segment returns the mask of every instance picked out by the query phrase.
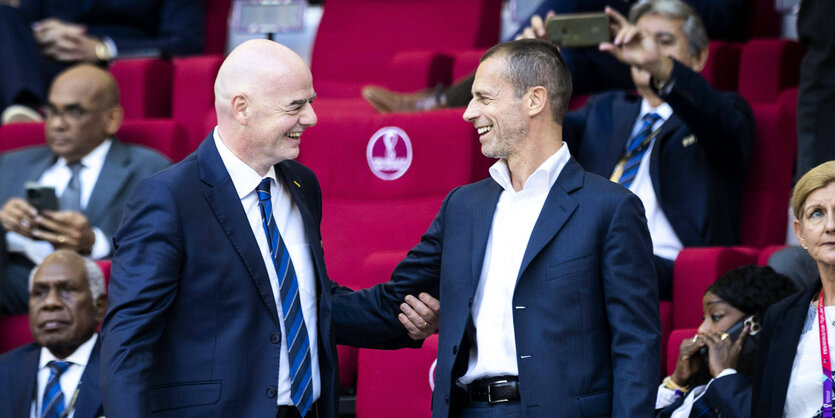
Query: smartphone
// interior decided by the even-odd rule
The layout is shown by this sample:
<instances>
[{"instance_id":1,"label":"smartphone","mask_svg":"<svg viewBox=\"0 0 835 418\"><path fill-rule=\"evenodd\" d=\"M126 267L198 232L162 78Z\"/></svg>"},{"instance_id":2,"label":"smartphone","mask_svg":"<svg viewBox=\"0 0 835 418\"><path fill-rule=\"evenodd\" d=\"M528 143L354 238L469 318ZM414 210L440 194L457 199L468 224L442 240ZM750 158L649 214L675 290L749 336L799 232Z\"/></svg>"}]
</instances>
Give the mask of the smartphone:
<instances>
[{"instance_id":1,"label":"smartphone","mask_svg":"<svg viewBox=\"0 0 835 418\"><path fill-rule=\"evenodd\" d=\"M760 330L760 326L755 317L751 315L730 327L726 332L733 343L736 341L744 328L747 324L749 327L749 332L742 349L740 356L740 361L744 357L750 355L752 358L757 346L757 340L756 336ZM709 351L708 346L704 346L699 351L706 363L708 360L708 355Z\"/></svg>"},{"instance_id":2,"label":"smartphone","mask_svg":"<svg viewBox=\"0 0 835 418\"><path fill-rule=\"evenodd\" d=\"M601 43L610 41L609 17L604 13L600 12L597 13L563 14L554 16L547 21L547 33L550 41L560 47L584 47L595 46Z\"/></svg>"},{"instance_id":3,"label":"smartphone","mask_svg":"<svg viewBox=\"0 0 835 418\"><path fill-rule=\"evenodd\" d=\"M36 182L27 182L25 185L25 190L27 201L40 212L45 210L58 211L58 199L57 199L54 187L48 186L44 186Z\"/></svg>"}]
</instances>

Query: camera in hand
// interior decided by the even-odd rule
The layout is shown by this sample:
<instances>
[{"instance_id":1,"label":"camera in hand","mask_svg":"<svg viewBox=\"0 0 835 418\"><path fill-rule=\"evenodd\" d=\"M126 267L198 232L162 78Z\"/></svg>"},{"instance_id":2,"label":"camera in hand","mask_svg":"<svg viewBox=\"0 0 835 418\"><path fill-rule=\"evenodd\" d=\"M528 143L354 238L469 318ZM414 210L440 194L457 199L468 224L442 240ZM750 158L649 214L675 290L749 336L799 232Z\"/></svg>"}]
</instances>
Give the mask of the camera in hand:
<instances>
[{"instance_id":1,"label":"camera in hand","mask_svg":"<svg viewBox=\"0 0 835 418\"><path fill-rule=\"evenodd\" d=\"M550 41L560 47L586 47L595 46L601 43L610 41L611 37L609 27L609 17L604 13L580 13L578 14L563 14L554 16L547 21L547 34Z\"/></svg>"}]
</instances>

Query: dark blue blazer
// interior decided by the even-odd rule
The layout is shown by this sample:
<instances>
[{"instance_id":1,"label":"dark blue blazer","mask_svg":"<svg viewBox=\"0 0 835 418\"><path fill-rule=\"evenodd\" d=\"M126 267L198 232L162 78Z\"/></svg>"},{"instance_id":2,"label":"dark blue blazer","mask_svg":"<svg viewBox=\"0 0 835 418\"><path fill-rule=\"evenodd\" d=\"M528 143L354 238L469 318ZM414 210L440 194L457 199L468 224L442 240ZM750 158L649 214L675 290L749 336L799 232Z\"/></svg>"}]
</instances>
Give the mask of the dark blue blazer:
<instances>
[{"instance_id":1,"label":"dark blue blazer","mask_svg":"<svg viewBox=\"0 0 835 418\"><path fill-rule=\"evenodd\" d=\"M521 399L527 417L586 416L652 417L659 371L660 324L658 310L657 281L653 265L652 249L641 203L637 197L616 184L586 172L572 159L566 164L547 197L525 251L512 301ZM448 195L428 231L395 270L390 282L334 299L333 326L360 333L373 327L381 333L376 338L385 338L385 327L378 325L380 314L397 306L405 294L427 291L440 296L441 310L438 356L433 397L433 417L455 416L467 397L454 383L466 370L472 335L472 303L478 285L493 217L502 188L491 178L455 189Z\"/></svg>"},{"instance_id":2,"label":"dark blue blazer","mask_svg":"<svg viewBox=\"0 0 835 418\"><path fill-rule=\"evenodd\" d=\"M719 378L714 380L702 396L694 402L689 416L695 418L699 417L704 418L726 417L741 418L747 418L751 416L751 378L738 373ZM669 418L683 403L685 397L681 396L672 404L658 412L657 418Z\"/></svg>"},{"instance_id":3,"label":"dark blue blazer","mask_svg":"<svg viewBox=\"0 0 835 418\"><path fill-rule=\"evenodd\" d=\"M37 376L41 346L33 343L22 346L0 356L0 388L0 401L3 416L14 417L29 417L32 403L37 389ZM99 383L100 353L100 341L97 340L81 378L78 398L74 408L74 416L78 418L96 418L104 415L102 406ZM65 394L68 398L73 394Z\"/></svg>"},{"instance_id":4,"label":"dark blue blazer","mask_svg":"<svg viewBox=\"0 0 835 418\"><path fill-rule=\"evenodd\" d=\"M275 393L278 378L281 334L278 313L262 256L230 177L210 135L196 152L181 162L141 182L127 206L122 225L114 238L116 247L109 289L109 308L102 327L102 368L103 400L107 416L130 417L274 417L277 411ZM347 291L328 280L321 242L321 192L315 175L307 168L292 160L275 165L278 179L287 185L300 212L313 257L317 282L318 330L318 352L321 382L320 417L336 416L338 373L335 344L338 337L331 326L331 295ZM404 327L394 338L407 339ZM393 312L387 320L399 324Z\"/></svg>"},{"instance_id":5,"label":"dark blue blazer","mask_svg":"<svg viewBox=\"0 0 835 418\"><path fill-rule=\"evenodd\" d=\"M816 283L805 290L787 298L771 306L765 315L757 349L754 374L752 385L752 416L759 418L782 418L792 369L799 342L812 299L821 292L821 283L819 278Z\"/></svg>"},{"instance_id":6,"label":"dark blue blazer","mask_svg":"<svg viewBox=\"0 0 835 418\"><path fill-rule=\"evenodd\" d=\"M718 93L701 76L676 61L672 75L674 83L671 93L659 95L675 112L662 126L656 138L650 158L650 173L655 193L666 216L684 246L739 245L739 223L742 189L754 139L755 127L752 111L746 101L736 93ZM622 92L610 92L591 97L586 106L566 116L564 124L564 139L569 143L571 152L588 171L608 178L622 155L640 111L642 97Z\"/></svg>"},{"instance_id":7,"label":"dark blue blazer","mask_svg":"<svg viewBox=\"0 0 835 418\"><path fill-rule=\"evenodd\" d=\"M107 36L113 40L119 50L119 54L133 52L137 53L179 55L202 53L205 22L205 0L21 0L20 12L31 22L51 17L66 21L85 25L89 34L100 37Z\"/></svg>"}]
</instances>

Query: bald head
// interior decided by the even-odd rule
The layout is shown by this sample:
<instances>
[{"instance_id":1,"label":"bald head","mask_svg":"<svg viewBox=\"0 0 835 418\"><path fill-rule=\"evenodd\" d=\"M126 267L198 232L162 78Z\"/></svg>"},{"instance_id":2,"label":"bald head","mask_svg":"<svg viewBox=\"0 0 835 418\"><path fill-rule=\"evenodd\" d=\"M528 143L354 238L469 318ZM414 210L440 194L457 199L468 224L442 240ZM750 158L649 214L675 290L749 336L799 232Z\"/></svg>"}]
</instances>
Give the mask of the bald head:
<instances>
[{"instance_id":1,"label":"bald head","mask_svg":"<svg viewBox=\"0 0 835 418\"><path fill-rule=\"evenodd\" d=\"M215 105L218 122L218 131L223 142L235 155L261 175L265 175L270 167L284 160L296 158L299 151L300 136L305 129L316 124L317 120L311 105L315 95L310 70L301 58L290 49L273 41L259 39L245 42L231 52L220 68L215 83Z\"/></svg>"},{"instance_id":2,"label":"bald head","mask_svg":"<svg viewBox=\"0 0 835 418\"><path fill-rule=\"evenodd\" d=\"M119 89L113 76L107 70L88 64L82 64L67 69L56 77L50 89L47 106L47 122L45 126L45 135L48 143L54 153L70 162L78 161L104 142L109 137L115 134L120 127L124 115L120 103Z\"/></svg>"}]
</instances>

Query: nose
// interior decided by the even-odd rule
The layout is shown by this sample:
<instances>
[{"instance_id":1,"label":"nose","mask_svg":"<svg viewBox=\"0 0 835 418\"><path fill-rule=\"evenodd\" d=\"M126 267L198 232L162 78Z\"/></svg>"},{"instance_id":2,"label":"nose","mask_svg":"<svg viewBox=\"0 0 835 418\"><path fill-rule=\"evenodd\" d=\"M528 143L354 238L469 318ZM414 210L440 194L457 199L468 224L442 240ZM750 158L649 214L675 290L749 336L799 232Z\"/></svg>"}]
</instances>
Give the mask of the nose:
<instances>
[{"instance_id":1,"label":"nose","mask_svg":"<svg viewBox=\"0 0 835 418\"><path fill-rule=\"evenodd\" d=\"M835 233L835 211L830 211L827 213L826 226L825 224L826 230L829 234Z\"/></svg>"},{"instance_id":2,"label":"nose","mask_svg":"<svg viewBox=\"0 0 835 418\"><path fill-rule=\"evenodd\" d=\"M473 122L479 117L480 113L477 111L474 99L469 102L469 103L463 115L463 119L468 122Z\"/></svg>"},{"instance_id":3,"label":"nose","mask_svg":"<svg viewBox=\"0 0 835 418\"><path fill-rule=\"evenodd\" d=\"M701 334L707 334L710 332L710 328L709 319L710 318L706 317L699 326L698 329L698 333Z\"/></svg>"},{"instance_id":4,"label":"nose","mask_svg":"<svg viewBox=\"0 0 835 418\"><path fill-rule=\"evenodd\" d=\"M41 305L42 309L48 310L52 310L59 309L63 306L58 290L52 287L47 293Z\"/></svg>"},{"instance_id":5,"label":"nose","mask_svg":"<svg viewBox=\"0 0 835 418\"><path fill-rule=\"evenodd\" d=\"M306 127L311 127L316 125L318 121L317 116L313 108L312 104L307 104L299 120L300 123Z\"/></svg>"},{"instance_id":6,"label":"nose","mask_svg":"<svg viewBox=\"0 0 835 418\"><path fill-rule=\"evenodd\" d=\"M66 127L67 125L65 117L63 114L57 114L55 115L51 115L51 117L47 117L46 121L46 125L48 128L57 130Z\"/></svg>"}]
</instances>

